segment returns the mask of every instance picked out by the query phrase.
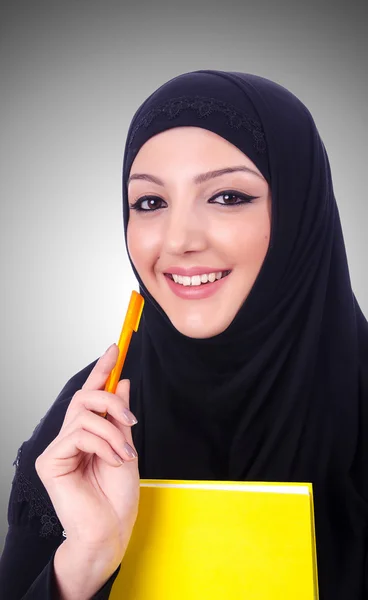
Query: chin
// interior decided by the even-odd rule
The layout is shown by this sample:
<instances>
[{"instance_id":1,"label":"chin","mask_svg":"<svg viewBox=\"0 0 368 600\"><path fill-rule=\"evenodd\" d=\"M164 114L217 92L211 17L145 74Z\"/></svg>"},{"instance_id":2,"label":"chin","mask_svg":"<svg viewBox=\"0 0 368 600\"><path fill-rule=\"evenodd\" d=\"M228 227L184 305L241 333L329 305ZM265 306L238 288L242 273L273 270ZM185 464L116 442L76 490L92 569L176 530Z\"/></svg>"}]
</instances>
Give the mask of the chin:
<instances>
[{"instance_id":1,"label":"chin","mask_svg":"<svg viewBox=\"0 0 368 600\"><path fill-rule=\"evenodd\" d=\"M202 322L200 322L195 318L183 320L173 319L169 317L171 322L176 329L183 335L190 338L197 339L205 339L213 337L218 335L225 331L232 321L220 323L210 323L206 324Z\"/></svg>"}]
</instances>

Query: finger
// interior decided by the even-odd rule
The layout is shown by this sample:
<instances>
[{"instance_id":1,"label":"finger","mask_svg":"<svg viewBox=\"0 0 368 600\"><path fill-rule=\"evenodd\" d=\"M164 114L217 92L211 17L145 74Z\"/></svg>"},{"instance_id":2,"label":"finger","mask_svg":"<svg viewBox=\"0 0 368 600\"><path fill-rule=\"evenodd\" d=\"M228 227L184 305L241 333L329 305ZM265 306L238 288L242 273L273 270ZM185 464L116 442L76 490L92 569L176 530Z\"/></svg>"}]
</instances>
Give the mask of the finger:
<instances>
[{"instance_id":1,"label":"finger","mask_svg":"<svg viewBox=\"0 0 368 600\"><path fill-rule=\"evenodd\" d=\"M56 446L59 440L65 438L73 431L81 429L88 431L108 442L116 453L128 461L137 458L137 452L133 449L123 433L115 424L106 419L104 419L88 410L85 409L78 414L77 418L67 424L60 433L58 437L50 446ZM130 431L130 427L126 427L126 431Z\"/></svg>"},{"instance_id":2,"label":"finger","mask_svg":"<svg viewBox=\"0 0 368 600\"><path fill-rule=\"evenodd\" d=\"M65 416L64 425L68 424L77 418L79 413L86 409L100 415L107 413L108 415L113 417L123 426L131 427L137 423L137 419L126 406L127 402L117 395L112 393L98 390L91 390L86 392L85 390L78 390L74 395L73 399L69 405ZM129 395L129 381L126 388Z\"/></svg>"},{"instance_id":3,"label":"finger","mask_svg":"<svg viewBox=\"0 0 368 600\"><path fill-rule=\"evenodd\" d=\"M98 360L92 370L82 387L83 390L100 390L104 389L107 380L111 372L115 365L119 355L119 350L117 345L113 344Z\"/></svg>"},{"instance_id":4,"label":"finger","mask_svg":"<svg viewBox=\"0 0 368 600\"><path fill-rule=\"evenodd\" d=\"M58 441L53 447L49 447L36 459L35 466L38 474L46 478L53 478L67 474L76 468L75 465L78 464L83 457L83 453L91 454L95 454L110 465L115 467L123 465L124 459L118 455L107 441L95 435L89 431L79 428Z\"/></svg>"},{"instance_id":5,"label":"finger","mask_svg":"<svg viewBox=\"0 0 368 600\"><path fill-rule=\"evenodd\" d=\"M107 380L112 370L116 363L119 354L119 350L116 344L112 344L106 351L105 354L100 357L80 390L77 391L70 402L66 412L63 425L75 417L76 413L82 409L83 401L80 399L81 391L98 390L104 389Z\"/></svg>"},{"instance_id":6,"label":"finger","mask_svg":"<svg viewBox=\"0 0 368 600\"><path fill-rule=\"evenodd\" d=\"M129 411L130 407L130 380L128 379L122 379L118 382L115 393L123 402L124 407L128 409Z\"/></svg>"},{"instance_id":7,"label":"finger","mask_svg":"<svg viewBox=\"0 0 368 600\"><path fill-rule=\"evenodd\" d=\"M123 409L123 413L128 415L132 415L136 418L130 410L130 379L124 379L119 381L115 391L115 395L122 401ZM132 432L131 427L127 427L125 423L120 422L115 424L123 433L126 439L134 449L134 445L132 437ZM112 415L113 417L116 415Z\"/></svg>"}]
</instances>

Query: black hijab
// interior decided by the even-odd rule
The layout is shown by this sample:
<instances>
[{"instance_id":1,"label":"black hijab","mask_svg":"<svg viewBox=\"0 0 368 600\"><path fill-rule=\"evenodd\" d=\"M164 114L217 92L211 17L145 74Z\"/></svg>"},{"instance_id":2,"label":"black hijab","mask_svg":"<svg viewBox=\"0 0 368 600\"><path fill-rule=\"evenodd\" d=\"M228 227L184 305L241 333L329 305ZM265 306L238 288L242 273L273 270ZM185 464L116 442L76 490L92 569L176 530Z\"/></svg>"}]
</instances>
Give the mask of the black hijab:
<instances>
[{"instance_id":1,"label":"black hijab","mask_svg":"<svg viewBox=\"0 0 368 600\"><path fill-rule=\"evenodd\" d=\"M156 90L138 109L129 128L123 164L123 206L125 235L129 218L127 182L133 160L143 144L154 135L171 127L198 126L220 134L250 157L270 184L272 196L272 223L269 250L255 284L232 323L223 333L207 339L192 339L179 333L143 284L132 262L146 304L138 333L134 335L123 376L131 378L131 406L139 421L132 434L139 453L140 477L145 478L313 482L315 498L316 529L321 598L363 598L365 561L367 556L368 488L367 450L368 326L351 288L345 248L326 151L309 111L294 95L281 86L262 77L235 72L202 70L177 76Z\"/></svg>"}]
</instances>

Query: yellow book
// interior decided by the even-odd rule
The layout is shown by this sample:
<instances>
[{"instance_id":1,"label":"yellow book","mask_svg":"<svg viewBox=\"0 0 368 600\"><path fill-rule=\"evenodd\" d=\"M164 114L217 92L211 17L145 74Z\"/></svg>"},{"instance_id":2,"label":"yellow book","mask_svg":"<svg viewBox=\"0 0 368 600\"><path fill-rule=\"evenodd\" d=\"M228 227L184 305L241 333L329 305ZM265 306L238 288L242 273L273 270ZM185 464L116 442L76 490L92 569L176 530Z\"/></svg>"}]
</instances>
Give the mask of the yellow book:
<instances>
[{"instance_id":1,"label":"yellow book","mask_svg":"<svg viewBox=\"0 0 368 600\"><path fill-rule=\"evenodd\" d=\"M110 594L111 600L318 600L317 568L312 485L307 483L277 483L198 481L152 480L142 479L140 485L140 498L138 515L129 544Z\"/></svg>"}]
</instances>

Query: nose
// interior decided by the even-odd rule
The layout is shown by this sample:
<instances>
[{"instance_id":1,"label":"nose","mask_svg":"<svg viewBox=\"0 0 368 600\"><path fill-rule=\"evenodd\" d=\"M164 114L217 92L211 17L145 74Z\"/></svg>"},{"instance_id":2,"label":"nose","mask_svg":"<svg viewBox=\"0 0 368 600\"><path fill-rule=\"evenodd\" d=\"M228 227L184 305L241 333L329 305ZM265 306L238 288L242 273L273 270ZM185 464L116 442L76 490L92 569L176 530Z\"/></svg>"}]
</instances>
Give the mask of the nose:
<instances>
[{"instance_id":1,"label":"nose","mask_svg":"<svg viewBox=\"0 0 368 600\"><path fill-rule=\"evenodd\" d=\"M164 237L162 247L169 254L174 254L178 255L186 252L201 251L205 249L207 245L206 225L202 216L196 212L193 206L187 207L178 205L171 208L165 226Z\"/></svg>"}]
</instances>

